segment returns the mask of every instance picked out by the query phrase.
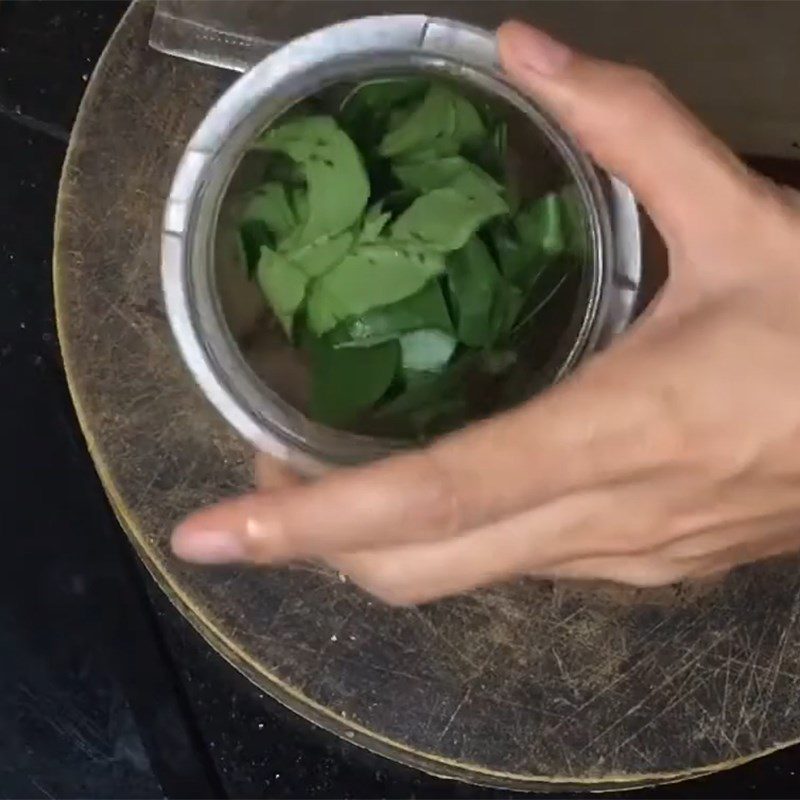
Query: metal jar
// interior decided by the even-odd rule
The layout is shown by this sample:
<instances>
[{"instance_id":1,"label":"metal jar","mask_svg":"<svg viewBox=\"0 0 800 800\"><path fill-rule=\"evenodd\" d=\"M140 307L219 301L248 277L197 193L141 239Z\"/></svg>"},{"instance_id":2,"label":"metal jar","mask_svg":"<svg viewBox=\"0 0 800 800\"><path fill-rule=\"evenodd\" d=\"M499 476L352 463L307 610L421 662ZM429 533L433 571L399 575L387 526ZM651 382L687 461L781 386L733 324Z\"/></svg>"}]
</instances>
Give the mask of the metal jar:
<instances>
[{"instance_id":1,"label":"metal jar","mask_svg":"<svg viewBox=\"0 0 800 800\"><path fill-rule=\"evenodd\" d=\"M584 209L592 257L584 278L584 301L570 346L561 356L552 378L559 379L591 352L604 346L630 324L641 280L640 227L636 204L627 186L596 168L554 120L504 80L497 58L494 33L454 21L417 15L389 15L356 19L312 32L277 49L233 84L210 110L189 142L179 163L165 208L162 237L162 278L167 314L183 359L203 392L222 415L254 448L278 457L303 474L317 474L332 466L353 464L381 457L402 446L396 442L340 431L314 423L253 374L226 324L218 296L214 268L214 238L221 204L230 181L250 142L289 107L332 83L364 80L381 75L416 72L455 78L516 107L547 140L572 176Z\"/></svg>"}]
</instances>

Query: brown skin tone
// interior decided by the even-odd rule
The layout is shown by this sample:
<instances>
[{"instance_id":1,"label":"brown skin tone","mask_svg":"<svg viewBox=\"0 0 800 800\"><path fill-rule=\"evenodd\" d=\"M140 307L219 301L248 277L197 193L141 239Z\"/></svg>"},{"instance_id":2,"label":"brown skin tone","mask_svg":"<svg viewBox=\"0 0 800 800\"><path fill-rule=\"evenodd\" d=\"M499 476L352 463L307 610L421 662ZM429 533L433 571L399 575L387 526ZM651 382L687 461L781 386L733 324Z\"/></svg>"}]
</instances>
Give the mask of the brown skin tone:
<instances>
[{"instance_id":1,"label":"brown skin tone","mask_svg":"<svg viewBox=\"0 0 800 800\"><path fill-rule=\"evenodd\" d=\"M259 463L259 491L196 513L175 530L172 546L179 557L200 563L246 561L266 565L301 559L323 560L381 599L394 605L419 603L527 574L552 578L604 579L641 586L659 585L724 572L737 565L800 548L800 210L795 195L751 173L649 74L582 55L519 23L505 23L498 32L501 60L509 78L557 117L599 164L628 183L653 219L670 253L670 278L648 314L610 349L590 360L565 381L517 409L445 437L425 449L305 484L263 458Z\"/></svg>"}]
</instances>

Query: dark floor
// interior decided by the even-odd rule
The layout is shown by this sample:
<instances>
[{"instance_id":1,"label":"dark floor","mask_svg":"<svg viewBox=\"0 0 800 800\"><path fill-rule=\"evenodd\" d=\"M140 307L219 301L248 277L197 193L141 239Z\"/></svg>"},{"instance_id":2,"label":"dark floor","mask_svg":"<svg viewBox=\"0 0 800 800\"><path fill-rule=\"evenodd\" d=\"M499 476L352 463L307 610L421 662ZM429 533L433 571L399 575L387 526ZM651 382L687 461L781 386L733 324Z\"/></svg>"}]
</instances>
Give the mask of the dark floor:
<instances>
[{"instance_id":1,"label":"dark floor","mask_svg":"<svg viewBox=\"0 0 800 800\"><path fill-rule=\"evenodd\" d=\"M0 394L4 399L0 423L0 531L7 545L0 561L0 797L412 797L499 797L505 794L434 779L371 755L314 728L264 697L209 649L167 603L139 567L106 502L78 431L66 390L54 330L50 268L53 217L58 179L72 121L89 73L126 4L110 2L18 2L0 1L0 306ZM796 748L712 778L630 795L641 797L797 797L800 793L795 767L800 751Z\"/></svg>"}]
</instances>

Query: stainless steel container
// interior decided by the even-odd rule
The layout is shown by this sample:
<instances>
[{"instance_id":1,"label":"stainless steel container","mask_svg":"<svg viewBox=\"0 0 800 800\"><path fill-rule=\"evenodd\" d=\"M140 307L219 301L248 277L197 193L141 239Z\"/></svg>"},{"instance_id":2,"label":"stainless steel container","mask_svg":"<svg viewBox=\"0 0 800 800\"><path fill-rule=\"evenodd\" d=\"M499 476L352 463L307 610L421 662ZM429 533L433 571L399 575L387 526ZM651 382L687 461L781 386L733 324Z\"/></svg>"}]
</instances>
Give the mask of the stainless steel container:
<instances>
[{"instance_id":1,"label":"stainless steel container","mask_svg":"<svg viewBox=\"0 0 800 800\"><path fill-rule=\"evenodd\" d=\"M397 442L339 431L314 423L253 372L232 334L220 301L214 262L217 225L227 188L252 139L291 106L328 85L390 74L423 72L455 79L514 106L546 140L575 183L584 211L591 258L585 269L582 299L572 334L549 377L556 381L588 354L605 345L631 322L641 280L640 225L635 202L628 187L597 169L558 125L531 101L506 82L498 64L493 33L450 20L413 15L359 18L313 32L281 47L240 78L211 109L190 140L175 175L164 214L162 245L162 279L168 316L182 356L205 395L234 428L257 449L279 457L304 474L316 474L331 466L357 463L386 455L402 445Z\"/></svg>"}]
</instances>

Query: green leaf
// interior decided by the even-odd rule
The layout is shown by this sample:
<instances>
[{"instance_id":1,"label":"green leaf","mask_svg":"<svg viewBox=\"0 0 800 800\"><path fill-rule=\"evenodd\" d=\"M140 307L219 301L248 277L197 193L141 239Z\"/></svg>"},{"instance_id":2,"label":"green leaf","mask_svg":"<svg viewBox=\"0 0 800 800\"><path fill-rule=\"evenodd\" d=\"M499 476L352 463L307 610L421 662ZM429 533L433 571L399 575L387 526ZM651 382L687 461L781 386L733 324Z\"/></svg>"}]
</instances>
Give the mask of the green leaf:
<instances>
[{"instance_id":1,"label":"green leaf","mask_svg":"<svg viewBox=\"0 0 800 800\"><path fill-rule=\"evenodd\" d=\"M310 414L313 419L329 425L342 425L352 422L359 412L373 405L385 394L393 380L400 361L400 347L396 341L390 341L373 347L354 350L334 348L328 339L317 339L312 341L310 349L312 374L312 386Z\"/></svg>"},{"instance_id":2,"label":"green leaf","mask_svg":"<svg viewBox=\"0 0 800 800\"><path fill-rule=\"evenodd\" d=\"M288 188L300 186L304 184L304 179L301 167L290 157L286 154L281 152L275 151L271 152L262 177L262 182L265 183L273 182L281 184Z\"/></svg>"},{"instance_id":3,"label":"green leaf","mask_svg":"<svg viewBox=\"0 0 800 800\"><path fill-rule=\"evenodd\" d=\"M389 116L389 130L380 144L379 152L386 157L418 161L428 160L432 156L446 156L458 153L462 147L473 147L488 136L486 128L479 114L471 102L444 84L432 84L422 102L412 109L397 108Z\"/></svg>"},{"instance_id":4,"label":"green leaf","mask_svg":"<svg viewBox=\"0 0 800 800\"><path fill-rule=\"evenodd\" d=\"M521 242L512 221L506 216L493 222L489 229L489 236L497 257L497 262L501 272L506 278L515 284L523 287L530 285L533 279L544 266L544 256L540 248L536 247L524 246Z\"/></svg>"},{"instance_id":5,"label":"green leaf","mask_svg":"<svg viewBox=\"0 0 800 800\"><path fill-rule=\"evenodd\" d=\"M295 217L299 226L305 226L309 215L309 203L307 187L304 185L291 188L288 194L291 206Z\"/></svg>"},{"instance_id":6,"label":"green leaf","mask_svg":"<svg viewBox=\"0 0 800 800\"><path fill-rule=\"evenodd\" d=\"M396 116L395 123L381 141L378 152L385 157L394 157L430 148L440 141L450 141L455 128L456 114L451 98L451 92L440 84L431 84L422 102L408 114Z\"/></svg>"},{"instance_id":7,"label":"green leaf","mask_svg":"<svg viewBox=\"0 0 800 800\"><path fill-rule=\"evenodd\" d=\"M468 241L465 247L454 253L448 258L447 272L451 295L456 309L457 326L456 331L459 339L468 346L479 348L489 347L508 337L521 310L524 302L524 294L500 274L488 249L476 235Z\"/></svg>"},{"instance_id":8,"label":"green leaf","mask_svg":"<svg viewBox=\"0 0 800 800\"><path fill-rule=\"evenodd\" d=\"M392 225L392 234L395 238L415 242L441 252L456 250L464 245L472 234L488 220L508 211L506 202L483 179L468 171L458 176L450 186L432 191L418 198Z\"/></svg>"},{"instance_id":9,"label":"green leaf","mask_svg":"<svg viewBox=\"0 0 800 800\"><path fill-rule=\"evenodd\" d=\"M491 341L493 345L507 338L514 329L515 324L524 305L525 296L521 290L507 281L501 278L496 287L490 315L491 321Z\"/></svg>"},{"instance_id":10,"label":"green leaf","mask_svg":"<svg viewBox=\"0 0 800 800\"><path fill-rule=\"evenodd\" d=\"M370 192L369 181L360 155L352 141L329 116L316 116L297 119L266 132L257 140L256 147L286 153L302 166L306 178L308 201L308 215L304 225L292 236L291 247L298 247L309 244L326 235L331 236L348 228L355 223L364 211Z\"/></svg>"},{"instance_id":11,"label":"green leaf","mask_svg":"<svg viewBox=\"0 0 800 800\"><path fill-rule=\"evenodd\" d=\"M414 78L370 81L355 88L341 104L337 121L322 115L299 116L262 134L255 147L271 152L264 185L251 195L240 220L239 238L246 263L291 339L295 320L301 346L310 354L312 373L311 417L333 425L348 425L369 408L372 420L391 419L393 428L421 434L441 430L466 418L469 403L475 413L489 412L491 404L483 395L505 385L503 374L516 361L515 336L564 283L570 271L589 249L581 200L571 188L548 195L517 211L519 194L506 173L507 125L494 107L469 98L448 83Z\"/></svg>"},{"instance_id":12,"label":"green leaf","mask_svg":"<svg viewBox=\"0 0 800 800\"><path fill-rule=\"evenodd\" d=\"M287 335L291 338L294 315L304 300L308 278L300 270L282 255L263 246L257 268L257 278L260 286L274 312L280 321Z\"/></svg>"},{"instance_id":13,"label":"green leaf","mask_svg":"<svg viewBox=\"0 0 800 800\"><path fill-rule=\"evenodd\" d=\"M453 326L439 282L431 279L422 290L404 299L392 304L375 308L362 315L347 320L343 325L342 340L336 347L361 347L368 346L397 337L408 332L421 329L430 329L439 330L445 333L453 333Z\"/></svg>"},{"instance_id":14,"label":"green leaf","mask_svg":"<svg viewBox=\"0 0 800 800\"><path fill-rule=\"evenodd\" d=\"M488 206L494 215L501 213L507 213L508 207L502 196L502 188L488 173L476 167L457 175L448 186L460 192L469 200Z\"/></svg>"},{"instance_id":15,"label":"green leaf","mask_svg":"<svg viewBox=\"0 0 800 800\"><path fill-rule=\"evenodd\" d=\"M521 209L513 219L503 218L494 221L489 228L489 236L497 256L498 264L503 275L518 287L530 290L545 268L566 250L568 245L565 227L565 214L562 208L562 199L557 195L551 194Z\"/></svg>"},{"instance_id":16,"label":"green leaf","mask_svg":"<svg viewBox=\"0 0 800 800\"><path fill-rule=\"evenodd\" d=\"M411 370L404 370L405 389L397 396L387 401L376 410L376 417L391 420L399 427L408 429L412 434L420 436L454 424L466 415L467 405L465 394L465 384L475 360L470 352L452 359L447 369L440 372L415 372Z\"/></svg>"},{"instance_id":17,"label":"green leaf","mask_svg":"<svg viewBox=\"0 0 800 800\"><path fill-rule=\"evenodd\" d=\"M383 137L388 129L390 116L393 111L406 107L412 102L420 100L426 92L429 82L420 78L387 78L360 84L347 95L340 105L340 117L343 125L355 141L368 150L372 150Z\"/></svg>"},{"instance_id":18,"label":"green leaf","mask_svg":"<svg viewBox=\"0 0 800 800\"><path fill-rule=\"evenodd\" d=\"M363 226L359 238L359 243L362 244L376 241L391 218L391 212L382 212L382 203L380 202L370 207L367 211L364 217Z\"/></svg>"},{"instance_id":19,"label":"green leaf","mask_svg":"<svg viewBox=\"0 0 800 800\"><path fill-rule=\"evenodd\" d=\"M457 345L457 341L453 336L436 329L421 329L404 334L400 339L400 343L402 355L402 365L404 370L427 371L440 371L447 363L451 357Z\"/></svg>"},{"instance_id":20,"label":"green leaf","mask_svg":"<svg viewBox=\"0 0 800 800\"><path fill-rule=\"evenodd\" d=\"M255 273L261 254L261 247L273 248L275 244L274 237L263 220L249 220L242 223L239 230L241 247L248 277L252 278Z\"/></svg>"},{"instance_id":21,"label":"green leaf","mask_svg":"<svg viewBox=\"0 0 800 800\"><path fill-rule=\"evenodd\" d=\"M490 126L490 133L472 144L468 144L461 148L461 152L469 161L482 169L504 185L504 194L510 205L515 205L516 196L516 180L519 176L513 173L509 175L508 169L507 146L507 125L505 121L492 119Z\"/></svg>"},{"instance_id":22,"label":"green leaf","mask_svg":"<svg viewBox=\"0 0 800 800\"><path fill-rule=\"evenodd\" d=\"M456 310L456 330L458 338L467 345L473 347L485 347L493 341L496 327L492 315L496 292L501 279L493 260L487 248L479 238L472 236L464 247L450 255L447 266L448 282Z\"/></svg>"},{"instance_id":23,"label":"green leaf","mask_svg":"<svg viewBox=\"0 0 800 800\"><path fill-rule=\"evenodd\" d=\"M538 251L549 257L557 256L563 253L566 248L565 232L562 221L562 204L558 194L551 193L532 204L522 209L515 218L515 224L522 246L530 249L534 252Z\"/></svg>"},{"instance_id":24,"label":"green leaf","mask_svg":"<svg viewBox=\"0 0 800 800\"><path fill-rule=\"evenodd\" d=\"M472 172L474 177L491 188L494 193L501 195L502 187L488 174L462 156L450 156L424 162L400 162L393 165L394 174L402 185L424 192L429 192L435 189L450 186L465 173Z\"/></svg>"},{"instance_id":25,"label":"green leaf","mask_svg":"<svg viewBox=\"0 0 800 800\"><path fill-rule=\"evenodd\" d=\"M312 287L308 297L307 310L307 322L310 330L320 336L336 327L340 321L348 317L347 304L342 302L324 287L320 287L317 281Z\"/></svg>"},{"instance_id":26,"label":"green leaf","mask_svg":"<svg viewBox=\"0 0 800 800\"><path fill-rule=\"evenodd\" d=\"M586 259L588 255L589 247L585 221L585 214L582 202L576 186L568 186L561 190L560 195L562 210L562 222L565 240L565 248L567 252L580 262Z\"/></svg>"},{"instance_id":27,"label":"green leaf","mask_svg":"<svg viewBox=\"0 0 800 800\"><path fill-rule=\"evenodd\" d=\"M388 116L388 127L393 130L398 128L406 122L415 109L408 107L404 107L402 108L396 108L391 111ZM415 152L406 154L410 157L415 157Z\"/></svg>"},{"instance_id":28,"label":"green leaf","mask_svg":"<svg viewBox=\"0 0 800 800\"><path fill-rule=\"evenodd\" d=\"M392 417L406 415L422 406L430 405L438 401L451 390L453 381L450 371L440 372L423 372L417 373L410 370L404 372L403 377L405 385L401 393L385 402L376 413L379 418Z\"/></svg>"},{"instance_id":29,"label":"green leaf","mask_svg":"<svg viewBox=\"0 0 800 800\"><path fill-rule=\"evenodd\" d=\"M340 105L340 111L346 114L355 111L359 113L366 111L372 114L380 114L387 113L397 106L406 103L410 100L422 97L429 83L423 78L385 78L362 83L355 87L345 98Z\"/></svg>"},{"instance_id":30,"label":"green leaf","mask_svg":"<svg viewBox=\"0 0 800 800\"><path fill-rule=\"evenodd\" d=\"M472 104L464 97L451 91L451 102L454 108L455 122L452 138L459 148L466 146L474 146L487 136L486 128L478 112Z\"/></svg>"},{"instance_id":31,"label":"green leaf","mask_svg":"<svg viewBox=\"0 0 800 800\"><path fill-rule=\"evenodd\" d=\"M444 261L439 254L409 245L387 241L358 247L314 283L311 289L308 306L308 323L314 333L321 335L349 317L360 315L373 308L390 304L419 291L427 281L444 270Z\"/></svg>"},{"instance_id":32,"label":"green leaf","mask_svg":"<svg viewBox=\"0 0 800 800\"><path fill-rule=\"evenodd\" d=\"M297 225L297 219L290 205L285 188L281 183L271 182L263 185L253 192L246 206L242 215L244 222L257 221L263 221L278 242L290 234Z\"/></svg>"},{"instance_id":33,"label":"green leaf","mask_svg":"<svg viewBox=\"0 0 800 800\"><path fill-rule=\"evenodd\" d=\"M460 156L452 156L444 158L424 161L396 162L393 165L393 171L398 180L402 185L423 192L427 192L446 186L460 174L470 167L469 161Z\"/></svg>"},{"instance_id":34,"label":"green leaf","mask_svg":"<svg viewBox=\"0 0 800 800\"><path fill-rule=\"evenodd\" d=\"M353 246L355 237L352 230L346 230L336 235L322 237L317 241L303 247L293 250L288 256L289 260L300 269L309 277L318 277L343 259Z\"/></svg>"}]
</instances>

